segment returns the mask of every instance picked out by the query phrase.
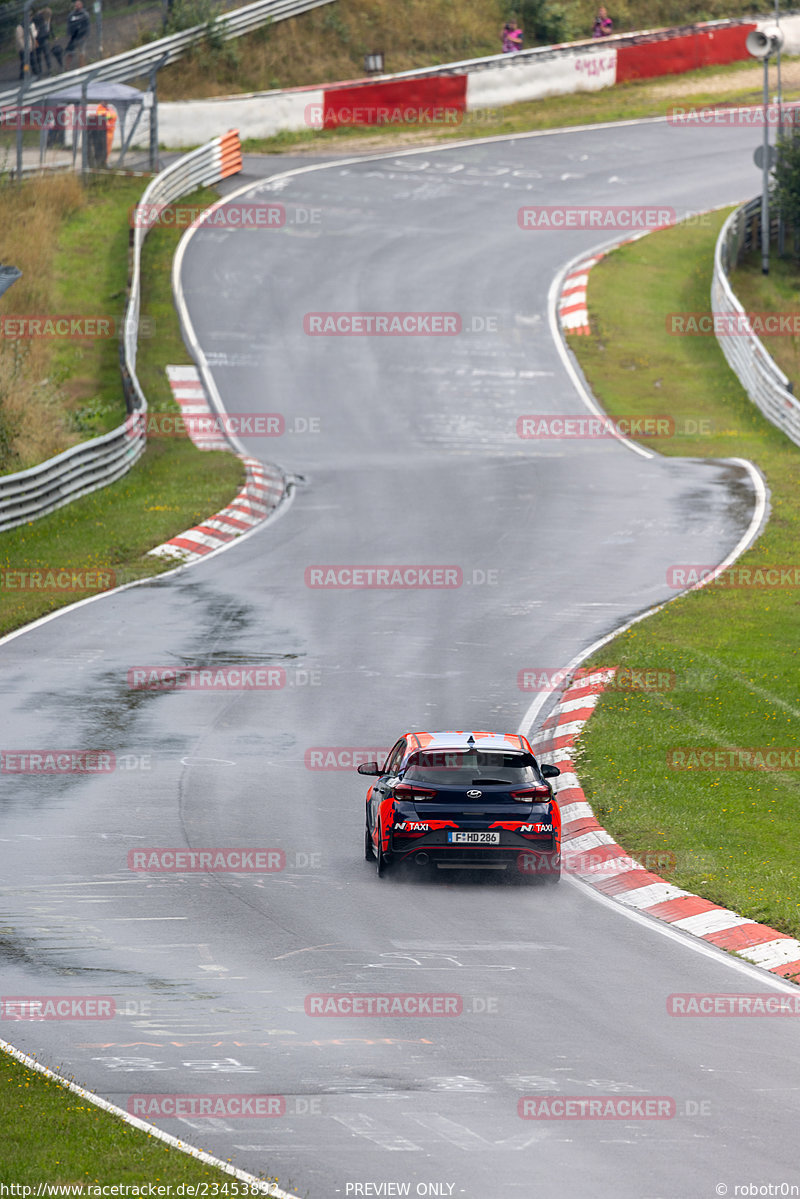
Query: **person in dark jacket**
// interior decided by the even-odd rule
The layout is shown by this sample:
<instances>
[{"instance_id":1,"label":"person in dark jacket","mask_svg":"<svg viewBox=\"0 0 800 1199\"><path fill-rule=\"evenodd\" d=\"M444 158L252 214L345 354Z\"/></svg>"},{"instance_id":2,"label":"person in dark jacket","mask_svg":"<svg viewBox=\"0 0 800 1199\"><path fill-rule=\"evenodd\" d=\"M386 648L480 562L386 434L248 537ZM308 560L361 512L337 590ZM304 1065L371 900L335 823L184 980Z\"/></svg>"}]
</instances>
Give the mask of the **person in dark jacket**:
<instances>
[{"instance_id":1,"label":"person in dark jacket","mask_svg":"<svg viewBox=\"0 0 800 1199\"><path fill-rule=\"evenodd\" d=\"M80 66L84 66L86 61L86 49L90 27L90 19L83 6L83 0L74 0L73 7L67 19L67 44L65 48L65 65L67 70L71 67L73 57L77 53Z\"/></svg>"},{"instance_id":2,"label":"person in dark jacket","mask_svg":"<svg viewBox=\"0 0 800 1199\"><path fill-rule=\"evenodd\" d=\"M33 20L37 43L38 75L43 76L46 69L48 77L52 72L51 47L50 48L51 34L52 11L49 7L45 7L35 14Z\"/></svg>"}]
</instances>

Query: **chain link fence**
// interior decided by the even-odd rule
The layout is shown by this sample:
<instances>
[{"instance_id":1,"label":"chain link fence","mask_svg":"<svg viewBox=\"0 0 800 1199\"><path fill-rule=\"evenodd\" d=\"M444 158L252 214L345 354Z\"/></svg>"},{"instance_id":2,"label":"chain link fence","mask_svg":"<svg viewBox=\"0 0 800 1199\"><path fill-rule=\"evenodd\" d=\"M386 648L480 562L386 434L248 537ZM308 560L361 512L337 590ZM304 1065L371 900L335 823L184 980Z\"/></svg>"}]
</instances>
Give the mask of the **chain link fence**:
<instances>
[{"instance_id":1,"label":"chain link fence","mask_svg":"<svg viewBox=\"0 0 800 1199\"><path fill-rule=\"evenodd\" d=\"M214 15L239 7L244 0L83 0L83 5L90 19L90 29L85 49L85 62L89 63L124 52L147 40L189 25L211 19ZM67 18L73 7L72 0L34 0L31 12L32 18L47 8L51 13L51 36L41 55L32 46L31 69L34 77L59 74L63 68L67 43ZM0 90L21 80L23 66L17 44L16 29L23 23L25 0L0 0ZM75 56L72 66L81 65Z\"/></svg>"}]
</instances>

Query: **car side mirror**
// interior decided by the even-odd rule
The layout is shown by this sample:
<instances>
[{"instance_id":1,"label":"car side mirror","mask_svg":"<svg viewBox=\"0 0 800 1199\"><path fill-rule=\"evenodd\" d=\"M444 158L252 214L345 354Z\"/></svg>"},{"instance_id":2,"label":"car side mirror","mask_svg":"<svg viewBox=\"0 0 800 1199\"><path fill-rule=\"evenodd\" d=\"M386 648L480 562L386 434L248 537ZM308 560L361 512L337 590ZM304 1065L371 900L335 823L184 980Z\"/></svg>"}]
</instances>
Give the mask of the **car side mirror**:
<instances>
[{"instance_id":1,"label":"car side mirror","mask_svg":"<svg viewBox=\"0 0 800 1199\"><path fill-rule=\"evenodd\" d=\"M377 776L381 773L378 763L373 761L374 762L369 762L360 764L357 769L360 774L373 776Z\"/></svg>"},{"instance_id":2,"label":"car side mirror","mask_svg":"<svg viewBox=\"0 0 800 1199\"><path fill-rule=\"evenodd\" d=\"M540 767L540 772L544 778L552 778L560 775L561 773L560 769L556 766L548 764L542 764Z\"/></svg>"}]
</instances>

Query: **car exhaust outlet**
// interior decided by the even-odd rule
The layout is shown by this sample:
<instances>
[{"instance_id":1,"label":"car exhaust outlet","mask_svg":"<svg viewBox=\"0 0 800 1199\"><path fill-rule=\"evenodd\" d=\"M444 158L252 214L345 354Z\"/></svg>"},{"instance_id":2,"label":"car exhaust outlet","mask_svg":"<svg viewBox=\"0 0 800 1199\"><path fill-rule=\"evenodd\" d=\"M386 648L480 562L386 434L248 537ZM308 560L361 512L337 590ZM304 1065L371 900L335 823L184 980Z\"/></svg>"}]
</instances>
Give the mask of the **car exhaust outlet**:
<instances>
[{"instance_id":1,"label":"car exhaust outlet","mask_svg":"<svg viewBox=\"0 0 800 1199\"><path fill-rule=\"evenodd\" d=\"M415 863L418 865L424 865L428 864L429 860L429 855L424 852L420 852L415 855Z\"/></svg>"}]
</instances>

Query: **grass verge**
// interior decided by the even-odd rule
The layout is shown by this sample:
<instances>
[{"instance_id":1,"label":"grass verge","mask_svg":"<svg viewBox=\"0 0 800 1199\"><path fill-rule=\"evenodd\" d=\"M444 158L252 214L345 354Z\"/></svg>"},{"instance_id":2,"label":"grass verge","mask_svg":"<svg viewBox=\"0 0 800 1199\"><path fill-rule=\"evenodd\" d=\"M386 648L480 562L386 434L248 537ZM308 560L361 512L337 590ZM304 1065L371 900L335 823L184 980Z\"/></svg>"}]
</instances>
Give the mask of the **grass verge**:
<instances>
[{"instance_id":1,"label":"grass verge","mask_svg":"<svg viewBox=\"0 0 800 1199\"><path fill-rule=\"evenodd\" d=\"M770 274L762 275L760 251L755 251L746 256L730 276L734 291L747 312L772 312L791 315L793 322L797 317L798 283L800 279L800 265L794 257L779 258L773 246L770 253ZM800 335L762 336L766 349L795 386L795 395L800 384ZM791 239L787 236L787 244L791 246Z\"/></svg>"},{"instance_id":2,"label":"grass verge","mask_svg":"<svg viewBox=\"0 0 800 1199\"><path fill-rule=\"evenodd\" d=\"M407 70L500 53L500 27L512 14L521 21L525 47L590 38L597 7L595 0L576 0L553 4L530 0L459 0L407 0L401 5L388 0L341 0L264 28L234 42L206 45L159 73L160 97L171 100L308 85L363 77L363 55L383 50L387 73ZM753 9L749 0L615 0L612 10L615 33L666 27L697 21L742 16ZM192 0L184 0L190 12Z\"/></svg>"},{"instance_id":3,"label":"grass verge","mask_svg":"<svg viewBox=\"0 0 800 1199\"><path fill-rule=\"evenodd\" d=\"M89 1103L66 1088L5 1055L0 1059L0 1120L3 1126L3 1150L0 1162L0 1183L24 1185L43 1183L66 1185L84 1184L86 1196L90 1185L175 1185L180 1183L209 1184L208 1194L223 1193L222 1187L232 1188L236 1180L220 1170L200 1162Z\"/></svg>"},{"instance_id":4,"label":"grass verge","mask_svg":"<svg viewBox=\"0 0 800 1199\"><path fill-rule=\"evenodd\" d=\"M710 586L677 599L614 641L588 665L613 663L674 673L675 687L662 693L609 691L604 695L579 745L582 787L600 820L630 854L674 854L674 866L658 871L674 883L793 936L800 936L800 772L788 770L711 770L670 768L666 756L679 747L793 747L800 731L797 676L800 653L800 602L796 588ZM714 338L667 336L667 313L708 311L714 243L724 214L715 214L704 221L659 232L615 251L591 271L588 297L593 336L569 340L598 400L610 414L670 414L676 419L676 437L650 443L659 453L700 458L748 457L763 472L771 492L771 517L756 545L739 560L742 567L796 563L800 532L800 450L759 414L728 367Z\"/></svg>"},{"instance_id":5,"label":"grass verge","mask_svg":"<svg viewBox=\"0 0 800 1199\"><path fill-rule=\"evenodd\" d=\"M106 572L111 586L159 574L174 564L143 556L150 549L227 505L244 480L244 467L232 453L199 452L187 438L151 438L141 461L124 478L46 517L0 534L0 570L17 572L77 570ZM154 410L176 410L164 372L164 365L188 360L171 298L170 281L171 261L182 231L165 223L156 227L145 241L143 257L142 313L154 335L140 340L138 367L140 379ZM53 593L22 588L16 575L17 587L0 586L0 635L89 594L72 591ZM83 214L80 210L81 228L64 239L65 249L56 259L57 274L64 275L64 265L74 253L83 254L84 302L91 303L91 278L105 279L105 254L117 248L114 235L106 241L84 237ZM113 374L101 348L97 396L102 405L113 403L120 391L119 374ZM108 223L124 230L126 245L130 188L107 186L116 196L116 221ZM209 203L214 195L209 190L181 200L181 205ZM139 180L136 199L143 188Z\"/></svg>"}]
</instances>

